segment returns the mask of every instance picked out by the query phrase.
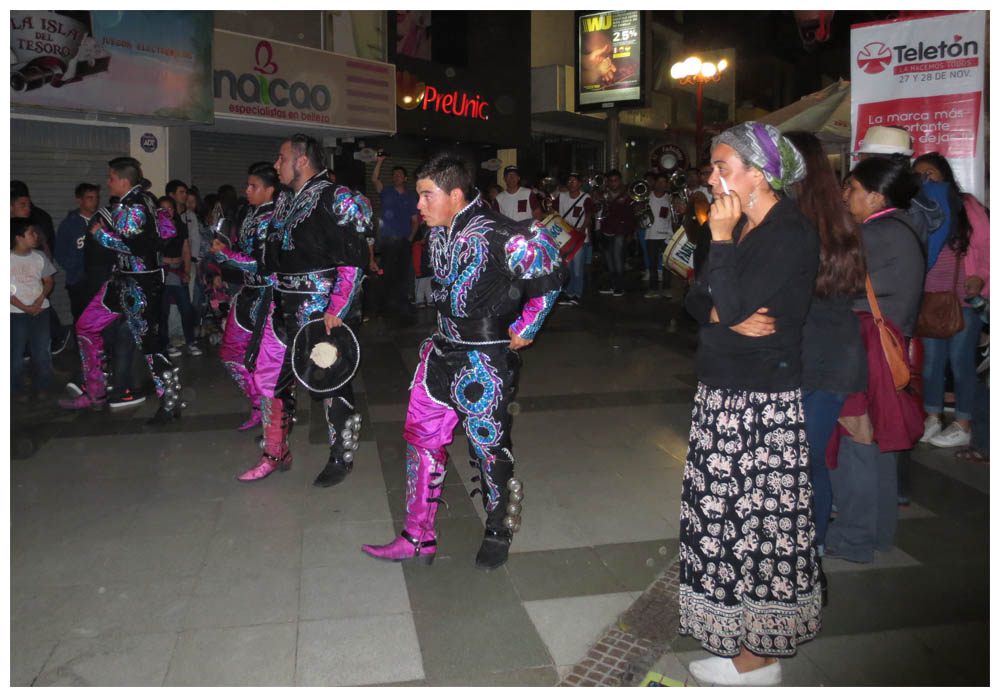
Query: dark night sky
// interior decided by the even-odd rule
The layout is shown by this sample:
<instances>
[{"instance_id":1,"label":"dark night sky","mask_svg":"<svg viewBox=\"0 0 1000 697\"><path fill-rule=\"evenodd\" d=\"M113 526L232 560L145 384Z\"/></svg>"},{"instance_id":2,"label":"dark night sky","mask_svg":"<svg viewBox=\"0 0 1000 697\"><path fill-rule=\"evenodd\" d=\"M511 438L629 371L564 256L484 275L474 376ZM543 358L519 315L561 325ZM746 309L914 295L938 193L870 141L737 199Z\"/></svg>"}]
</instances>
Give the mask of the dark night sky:
<instances>
[{"instance_id":1,"label":"dark night sky","mask_svg":"<svg viewBox=\"0 0 1000 697\"><path fill-rule=\"evenodd\" d=\"M822 88L822 76L850 78L849 46L850 25L893 18L898 14L892 11L836 11L833 17L831 37L828 41L805 47L800 36L792 10L761 10L757 11L684 11L682 24L678 23L673 11L654 11L654 19L684 34L686 45L693 51L734 47L737 52L737 68L740 78L737 83L737 104L749 100L766 109L775 109L785 105L771 102L777 98L764 94L760 89L768 80L754 79L757 68L754 58L777 57L796 66L793 100Z\"/></svg>"}]
</instances>

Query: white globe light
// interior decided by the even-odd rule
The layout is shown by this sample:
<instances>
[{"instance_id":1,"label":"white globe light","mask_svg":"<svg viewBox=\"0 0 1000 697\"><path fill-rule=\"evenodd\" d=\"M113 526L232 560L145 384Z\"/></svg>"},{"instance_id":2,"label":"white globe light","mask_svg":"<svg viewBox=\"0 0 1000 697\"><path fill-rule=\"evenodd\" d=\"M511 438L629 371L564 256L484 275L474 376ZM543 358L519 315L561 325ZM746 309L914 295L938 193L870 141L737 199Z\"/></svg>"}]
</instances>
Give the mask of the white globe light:
<instances>
[{"instance_id":1,"label":"white globe light","mask_svg":"<svg viewBox=\"0 0 1000 697\"><path fill-rule=\"evenodd\" d=\"M724 59L723 59L719 61L718 65L718 69L720 72L724 70L725 70L728 65L728 62Z\"/></svg>"},{"instance_id":2,"label":"white globe light","mask_svg":"<svg viewBox=\"0 0 1000 697\"><path fill-rule=\"evenodd\" d=\"M716 73L716 65L709 63L704 63L701 67L701 73L705 78L709 78L713 77Z\"/></svg>"},{"instance_id":3,"label":"white globe light","mask_svg":"<svg viewBox=\"0 0 1000 697\"><path fill-rule=\"evenodd\" d=\"M684 65L687 75L696 75L699 73L701 66L701 61L696 57L691 57L684 61Z\"/></svg>"},{"instance_id":4,"label":"white globe light","mask_svg":"<svg viewBox=\"0 0 1000 697\"><path fill-rule=\"evenodd\" d=\"M676 79L680 79L686 75L686 69L683 63L679 62L673 65L670 70L670 74L671 78Z\"/></svg>"}]
</instances>

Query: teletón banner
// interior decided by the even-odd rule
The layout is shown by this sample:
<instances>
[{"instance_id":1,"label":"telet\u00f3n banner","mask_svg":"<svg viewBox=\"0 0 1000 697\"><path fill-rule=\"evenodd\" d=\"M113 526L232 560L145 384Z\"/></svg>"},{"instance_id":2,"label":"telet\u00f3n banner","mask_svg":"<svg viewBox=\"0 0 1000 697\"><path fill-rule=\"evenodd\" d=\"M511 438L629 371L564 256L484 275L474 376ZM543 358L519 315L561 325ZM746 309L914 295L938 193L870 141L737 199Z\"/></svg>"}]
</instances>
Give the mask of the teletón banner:
<instances>
[{"instance_id":1,"label":"telet\u00f3n banner","mask_svg":"<svg viewBox=\"0 0 1000 697\"><path fill-rule=\"evenodd\" d=\"M214 62L213 91L216 117L259 122L279 122L284 125L298 123L319 127L389 133L396 131L395 74L392 65L217 29L214 33Z\"/></svg>"},{"instance_id":2,"label":"telet\u00f3n banner","mask_svg":"<svg viewBox=\"0 0 1000 697\"><path fill-rule=\"evenodd\" d=\"M914 157L935 150L948 159L961 189L983 200L985 192L985 157L983 88L986 59L985 27L986 13L982 11L950 13L852 26L851 34L852 78L852 150L857 150L867 130L874 125L902 127L909 131L913 139Z\"/></svg>"},{"instance_id":3,"label":"telet\u00f3n banner","mask_svg":"<svg viewBox=\"0 0 1000 697\"><path fill-rule=\"evenodd\" d=\"M10 15L11 60L10 77L12 106L53 108L203 123L212 122L212 104L210 91L212 11L77 11L11 10Z\"/></svg>"}]
</instances>

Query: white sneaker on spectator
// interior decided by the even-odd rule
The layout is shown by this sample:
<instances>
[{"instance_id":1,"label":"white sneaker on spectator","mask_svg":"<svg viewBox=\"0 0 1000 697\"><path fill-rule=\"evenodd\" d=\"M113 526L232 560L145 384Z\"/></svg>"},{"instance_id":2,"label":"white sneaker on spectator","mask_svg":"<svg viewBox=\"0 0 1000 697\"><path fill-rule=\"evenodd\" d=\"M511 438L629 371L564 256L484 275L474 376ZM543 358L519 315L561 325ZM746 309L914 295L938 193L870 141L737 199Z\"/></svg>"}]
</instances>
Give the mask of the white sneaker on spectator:
<instances>
[{"instance_id":1,"label":"white sneaker on spectator","mask_svg":"<svg viewBox=\"0 0 1000 697\"><path fill-rule=\"evenodd\" d=\"M660 298L662 294L658 291L654 290L650 290L644 294L644 298L648 299L655 298Z\"/></svg>"},{"instance_id":2,"label":"white sneaker on spectator","mask_svg":"<svg viewBox=\"0 0 1000 697\"><path fill-rule=\"evenodd\" d=\"M689 663L689 672L701 685L742 686L771 686L781 684L781 668L778 661L755 670L739 673L733 664L732 659L718 656L714 656Z\"/></svg>"},{"instance_id":3,"label":"white sneaker on spectator","mask_svg":"<svg viewBox=\"0 0 1000 697\"><path fill-rule=\"evenodd\" d=\"M965 431L957 422L953 422L946 428L938 434L932 437L929 441L931 445L944 448L951 447L968 446L971 441L971 431Z\"/></svg>"},{"instance_id":4,"label":"white sneaker on spectator","mask_svg":"<svg viewBox=\"0 0 1000 697\"><path fill-rule=\"evenodd\" d=\"M190 343L187 347L189 354L193 356L200 356L204 354L195 343Z\"/></svg>"},{"instance_id":5,"label":"white sneaker on spectator","mask_svg":"<svg viewBox=\"0 0 1000 697\"><path fill-rule=\"evenodd\" d=\"M172 358L180 357L182 355L182 351L178 347L171 344L167 347L166 352L167 355Z\"/></svg>"},{"instance_id":6,"label":"white sneaker on spectator","mask_svg":"<svg viewBox=\"0 0 1000 697\"><path fill-rule=\"evenodd\" d=\"M925 420L925 425L924 432L919 442L928 442L942 432L943 427L940 418L934 415L930 415Z\"/></svg>"}]
</instances>

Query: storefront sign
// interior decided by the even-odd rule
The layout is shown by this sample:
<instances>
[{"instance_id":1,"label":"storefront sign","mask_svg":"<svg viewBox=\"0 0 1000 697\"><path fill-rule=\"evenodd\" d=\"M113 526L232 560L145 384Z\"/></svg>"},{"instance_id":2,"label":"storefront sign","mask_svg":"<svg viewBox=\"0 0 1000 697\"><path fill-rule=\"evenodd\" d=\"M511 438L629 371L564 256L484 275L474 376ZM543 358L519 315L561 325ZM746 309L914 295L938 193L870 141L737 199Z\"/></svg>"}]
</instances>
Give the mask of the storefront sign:
<instances>
[{"instance_id":1,"label":"storefront sign","mask_svg":"<svg viewBox=\"0 0 1000 697\"><path fill-rule=\"evenodd\" d=\"M948 159L961 188L983 199L985 192L984 116L983 92L986 57L985 30L986 12L971 11L852 26L851 37L852 73L852 136L855 152L869 127L874 125L904 127L913 137L914 157L935 150Z\"/></svg>"},{"instance_id":2,"label":"storefront sign","mask_svg":"<svg viewBox=\"0 0 1000 697\"><path fill-rule=\"evenodd\" d=\"M214 71L212 85L216 117L262 122L303 123L322 127L391 133L395 131L395 75L390 65L221 30L214 30Z\"/></svg>"},{"instance_id":3,"label":"storefront sign","mask_svg":"<svg viewBox=\"0 0 1000 697\"><path fill-rule=\"evenodd\" d=\"M140 146L145 152L150 153L154 152L158 146L158 141L155 134L146 132L140 138Z\"/></svg>"},{"instance_id":4,"label":"storefront sign","mask_svg":"<svg viewBox=\"0 0 1000 697\"><path fill-rule=\"evenodd\" d=\"M577 38L577 104L581 111L625 105L643 106L643 11L627 10L584 14L578 15Z\"/></svg>"},{"instance_id":5,"label":"storefront sign","mask_svg":"<svg viewBox=\"0 0 1000 697\"><path fill-rule=\"evenodd\" d=\"M423 110L428 110L451 115L485 120L489 120L489 103L481 99L480 95L471 96L467 93L456 91L445 93L440 92L433 86L427 85L422 105Z\"/></svg>"},{"instance_id":6,"label":"storefront sign","mask_svg":"<svg viewBox=\"0 0 1000 697\"><path fill-rule=\"evenodd\" d=\"M36 106L204 123L212 120L210 73L212 11L12 11L11 16L11 104L17 106Z\"/></svg>"}]
</instances>

